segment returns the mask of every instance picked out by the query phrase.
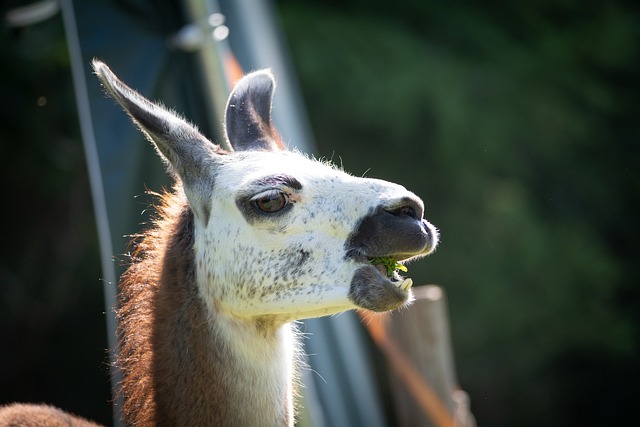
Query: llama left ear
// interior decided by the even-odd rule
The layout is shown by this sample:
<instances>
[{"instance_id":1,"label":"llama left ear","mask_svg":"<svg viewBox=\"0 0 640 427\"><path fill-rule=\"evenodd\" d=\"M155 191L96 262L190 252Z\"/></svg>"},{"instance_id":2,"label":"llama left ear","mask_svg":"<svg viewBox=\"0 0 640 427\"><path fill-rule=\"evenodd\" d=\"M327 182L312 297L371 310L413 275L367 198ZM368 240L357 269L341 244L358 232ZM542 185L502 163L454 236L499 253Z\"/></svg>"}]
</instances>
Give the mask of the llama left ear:
<instances>
[{"instance_id":1,"label":"llama left ear","mask_svg":"<svg viewBox=\"0 0 640 427\"><path fill-rule=\"evenodd\" d=\"M237 82L228 100L225 113L225 126L226 136L231 146L237 151L258 150L271 151L280 150L275 139L276 132L271 123L271 110L272 100L275 88L275 80L270 70L260 70L246 75Z\"/></svg>"},{"instance_id":2,"label":"llama left ear","mask_svg":"<svg viewBox=\"0 0 640 427\"><path fill-rule=\"evenodd\" d=\"M196 128L174 113L161 106L150 101L126 85L111 71L107 65L95 59L92 63L95 73L102 83L106 91L117 101L154 145L160 155L168 164L170 171L180 178L191 207L196 215L201 217L207 223L209 215L209 201L213 187L215 174L213 168L220 155L215 151L219 148L201 134Z\"/></svg>"}]
</instances>

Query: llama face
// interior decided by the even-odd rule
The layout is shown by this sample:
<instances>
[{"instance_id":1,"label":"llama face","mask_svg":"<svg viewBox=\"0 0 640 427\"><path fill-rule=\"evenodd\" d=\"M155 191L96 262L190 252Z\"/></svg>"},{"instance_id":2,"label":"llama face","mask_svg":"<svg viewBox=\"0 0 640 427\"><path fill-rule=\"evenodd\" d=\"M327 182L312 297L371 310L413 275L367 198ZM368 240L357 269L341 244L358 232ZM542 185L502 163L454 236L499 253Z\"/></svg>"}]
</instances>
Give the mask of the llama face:
<instances>
[{"instance_id":1,"label":"llama face","mask_svg":"<svg viewBox=\"0 0 640 427\"><path fill-rule=\"evenodd\" d=\"M301 154L278 149L270 121L270 109L274 83L271 74L263 71L248 75L237 84L229 99L226 115L226 130L229 141L236 151L229 153L223 152L182 119L145 99L118 80L103 63L94 63L94 69L107 89L124 108L156 147L182 184L195 218L195 251L197 279L201 295L214 312L222 311L240 318L282 321L326 315L357 307L378 311L392 310L411 299L411 281L395 273L389 278L383 268L372 265L370 260L375 257L390 257L399 262L423 256L434 250L438 242L437 230L423 218L422 200L401 186L380 180L354 177L326 163L311 159Z\"/></svg>"},{"instance_id":2,"label":"llama face","mask_svg":"<svg viewBox=\"0 0 640 427\"><path fill-rule=\"evenodd\" d=\"M211 204L211 218L207 224L197 224L196 256L198 260L198 272L209 301L216 301L223 309L241 317L272 315L289 319L319 316L334 313L358 306L379 311L393 309L410 299L409 285L397 276L391 280L369 262L370 257L390 255L402 260L424 255L433 250L437 240L435 228L422 219L422 202L403 187L380 180L356 178L333 167L291 152L248 152L233 154L238 158L219 169ZM361 226L385 216L401 226L373 232ZM414 215L388 213L400 209L415 209Z\"/></svg>"}]
</instances>

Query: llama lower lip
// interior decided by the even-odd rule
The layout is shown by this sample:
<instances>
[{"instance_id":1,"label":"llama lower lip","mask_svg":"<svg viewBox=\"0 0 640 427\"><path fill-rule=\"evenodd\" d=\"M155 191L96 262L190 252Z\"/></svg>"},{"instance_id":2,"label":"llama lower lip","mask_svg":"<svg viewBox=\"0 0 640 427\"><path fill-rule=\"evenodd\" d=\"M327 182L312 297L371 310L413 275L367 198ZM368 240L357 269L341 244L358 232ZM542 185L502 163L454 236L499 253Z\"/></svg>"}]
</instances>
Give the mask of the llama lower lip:
<instances>
[{"instance_id":1,"label":"llama lower lip","mask_svg":"<svg viewBox=\"0 0 640 427\"><path fill-rule=\"evenodd\" d=\"M392 310L401 306L407 302L411 296L411 288L413 281L409 278L404 279L399 277L395 272L393 278L389 278L374 266L370 264L366 264L359 268L355 273L350 286L349 297L352 302L359 307L378 312L387 311Z\"/></svg>"}]
</instances>

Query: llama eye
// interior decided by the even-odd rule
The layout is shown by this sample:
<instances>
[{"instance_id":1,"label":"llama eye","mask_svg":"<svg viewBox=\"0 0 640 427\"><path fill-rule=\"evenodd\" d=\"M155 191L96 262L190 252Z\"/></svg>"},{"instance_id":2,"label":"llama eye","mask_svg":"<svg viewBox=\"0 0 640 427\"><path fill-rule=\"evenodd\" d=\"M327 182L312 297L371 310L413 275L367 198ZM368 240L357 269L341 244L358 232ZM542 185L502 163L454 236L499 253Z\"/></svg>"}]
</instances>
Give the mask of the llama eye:
<instances>
[{"instance_id":1,"label":"llama eye","mask_svg":"<svg viewBox=\"0 0 640 427\"><path fill-rule=\"evenodd\" d=\"M277 212L281 210L287 206L289 202L287 195L285 193L273 191L268 193L267 194L256 199L254 201L255 206L261 211L267 213L273 213Z\"/></svg>"}]
</instances>

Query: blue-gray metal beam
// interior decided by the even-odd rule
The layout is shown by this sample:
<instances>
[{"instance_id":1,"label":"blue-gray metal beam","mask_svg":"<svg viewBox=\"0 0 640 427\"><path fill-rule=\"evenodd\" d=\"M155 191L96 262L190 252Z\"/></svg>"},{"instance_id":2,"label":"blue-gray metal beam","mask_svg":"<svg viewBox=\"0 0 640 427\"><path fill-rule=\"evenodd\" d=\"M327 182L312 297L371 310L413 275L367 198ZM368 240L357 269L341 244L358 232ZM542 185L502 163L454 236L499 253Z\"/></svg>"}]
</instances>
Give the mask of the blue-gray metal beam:
<instances>
[{"instance_id":1,"label":"blue-gray metal beam","mask_svg":"<svg viewBox=\"0 0 640 427\"><path fill-rule=\"evenodd\" d=\"M87 88L84 64L72 0L60 0L69 55L80 128L83 143L93 202L101 256L103 291L105 303L105 314L111 374L111 384L112 396L117 396L115 389L120 377L115 368L115 359L117 352L115 308L117 301L116 274L113 262L113 249L102 176L102 171L99 160ZM114 426L118 427L122 425L120 421L120 412L121 405L113 404Z\"/></svg>"}]
</instances>

